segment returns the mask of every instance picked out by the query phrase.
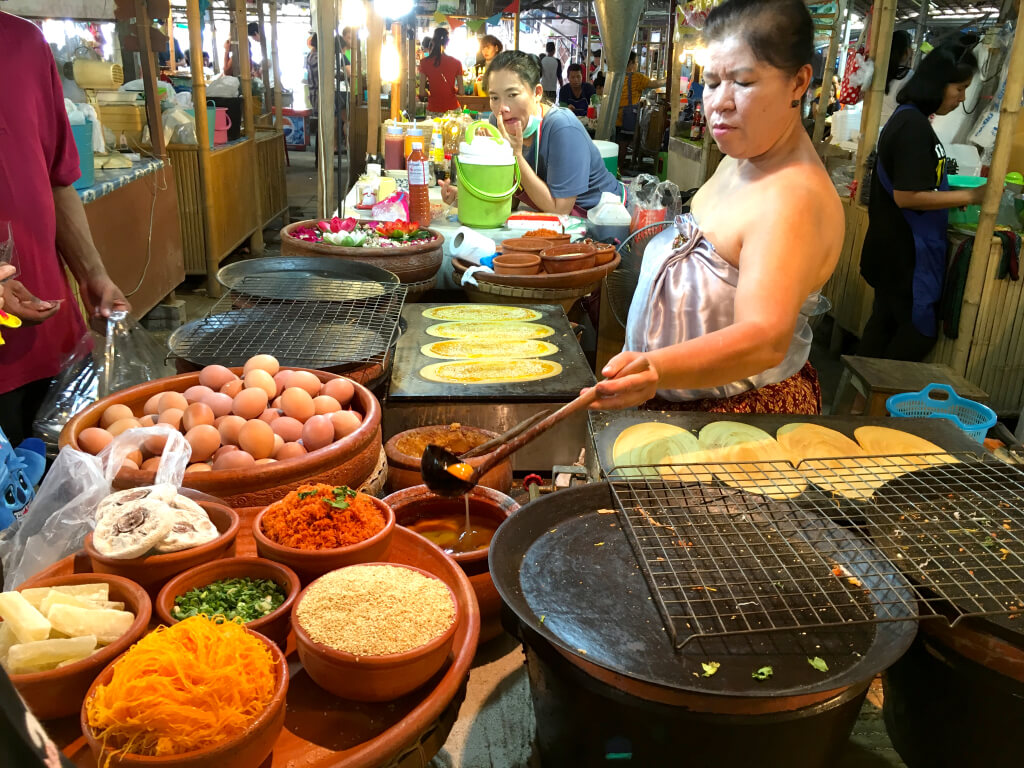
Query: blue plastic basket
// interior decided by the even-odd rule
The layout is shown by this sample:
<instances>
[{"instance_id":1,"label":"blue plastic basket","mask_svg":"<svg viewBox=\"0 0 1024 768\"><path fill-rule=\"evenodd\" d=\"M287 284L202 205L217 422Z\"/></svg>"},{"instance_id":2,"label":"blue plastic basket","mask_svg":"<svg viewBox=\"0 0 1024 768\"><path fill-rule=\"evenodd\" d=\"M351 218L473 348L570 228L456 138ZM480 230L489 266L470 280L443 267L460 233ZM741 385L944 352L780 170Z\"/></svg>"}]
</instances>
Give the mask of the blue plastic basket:
<instances>
[{"instance_id":1,"label":"blue plastic basket","mask_svg":"<svg viewBox=\"0 0 1024 768\"><path fill-rule=\"evenodd\" d=\"M986 405L961 397L949 386L944 384L932 383L919 392L913 392L894 395L887 399L886 406L890 415L896 417L916 417L943 418L951 421L975 441L981 443L989 430L997 421L996 413Z\"/></svg>"}]
</instances>

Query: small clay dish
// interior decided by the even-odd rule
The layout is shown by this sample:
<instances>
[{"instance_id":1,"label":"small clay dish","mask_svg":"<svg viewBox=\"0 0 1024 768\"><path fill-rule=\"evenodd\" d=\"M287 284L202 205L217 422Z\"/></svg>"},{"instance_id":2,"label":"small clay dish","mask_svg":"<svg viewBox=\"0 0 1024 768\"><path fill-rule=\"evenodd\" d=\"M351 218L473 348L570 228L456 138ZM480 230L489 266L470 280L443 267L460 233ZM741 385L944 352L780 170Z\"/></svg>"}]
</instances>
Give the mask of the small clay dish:
<instances>
[{"instance_id":1,"label":"small clay dish","mask_svg":"<svg viewBox=\"0 0 1024 768\"><path fill-rule=\"evenodd\" d=\"M95 736L87 721L86 703L100 685L110 684L117 661L107 666L92 684L81 707L80 726L97 764L111 768L239 768L251 768L262 765L272 751L284 726L289 673L284 654L274 643L258 633L251 633L269 647L274 663L275 682L271 700L267 706L244 733L214 746L171 756L147 756L135 754L115 754L112 749L106 749Z\"/></svg>"},{"instance_id":2,"label":"small clay dish","mask_svg":"<svg viewBox=\"0 0 1024 768\"><path fill-rule=\"evenodd\" d=\"M590 239L586 239L581 243L592 246L595 250L596 262L596 266L601 266L611 262L615 257L615 246L611 244L595 241Z\"/></svg>"},{"instance_id":3,"label":"small clay dish","mask_svg":"<svg viewBox=\"0 0 1024 768\"><path fill-rule=\"evenodd\" d=\"M389 494L402 489L422 484L421 459L427 444L436 444L456 454L462 454L498 437L498 433L464 424L427 425L406 430L391 437L384 445L388 466L385 490ZM513 476L511 460L507 458L493 467L477 481L477 485L494 489L502 493L508 493L512 486ZM471 466L482 465L490 453L466 459Z\"/></svg>"},{"instance_id":4,"label":"small clay dish","mask_svg":"<svg viewBox=\"0 0 1024 768\"><path fill-rule=\"evenodd\" d=\"M549 240L536 238L509 238L500 243L503 254L515 252L524 253L534 253L538 254L543 250L554 246Z\"/></svg>"},{"instance_id":5,"label":"small clay dish","mask_svg":"<svg viewBox=\"0 0 1024 768\"><path fill-rule=\"evenodd\" d=\"M285 601L270 614L246 623L246 627L265 636L282 648L286 647L291 625L291 609L301 589L300 581L295 572L283 564L262 558L246 557L236 557L212 561L195 567L172 578L161 590L154 604L157 615L164 624L171 625L179 621L172 613L176 598L195 588L200 588L220 580L236 578L268 579L275 582L285 594Z\"/></svg>"},{"instance_id":6,"label":"small clay dish","mask_svg":"<svg viewBox=\"0 0 1024 768\"><path fill-rule=\"evenodd\" d=\"M494 258L493 267L495 273L507 275L533 275L539 273L541 261L540 256L534 253L518 252L506 252Z\"/></svg>"},{"instance_id":7,"label":"small clay dish","mask_svg":"<svg viewBox=\"0 0 1024 768\"><path fill-rule=\"evenodd\" d=\"M109 584L109 600L125 603L125 610L134 614L134 621L122 636L84 659L54 670L10 675L11 681L35 716L42 720L47 720L72 715L79 710L91 684L108 664L146 634L151 617L152 607L150 599L145 590L130 580L119 576L99 573L78 573L69 575L31 581L32 588L102 583Z\"/></svg>"},{"instance_id":8,"label":"small clay dish","mask_svg":"<svg viewBox=\"0 0 1024 768\"><path fill-rule=\"evenodd\" d=\"M254 518L252 530L259 556L286 565L297 573L302 583L306 584L324 574L345 566L385 560L390 547L395 525L395 516L389 505L374 497L368 498L384 515L385 523L383 528L368 539L345 547L315 550L305 550L282 545L270 539L262 530L262 521L270 507L265 508Z\"/></svg>"},{"instance_id":9,"label":"small clay dish","mask_svg":"<svg viewBox=\"0 0 1024 768\"><path fill-rule=\"evenodd\" d=\"M546 240L554 245L561 245L569 243L571 240L572 235L564 233L560 234L550 235L534 235L526 234L527 238L535 237Z\"/></svg>"},{"instance_id":10,"label":"small clay dish","mask_svg":"<svg viewBox=\"0 0 1024 768\"><path fill-rule=\"evenodd\" d=\"M593 268L597 260L595 250L593 246L580 243L571 243L566 245L556 246L543 250L540 255L546 272L553 274L573 272Z\"/></svg>"},{"instance_id":11,"label":"small clay dish","mask_svg":"<svg viewBox=\"0 0 1024 768\"><path fill-rule=\"evenodd\" d=\"M460 620L460 607L452 592L452 599L455 609L454 620L445 632L421 646L408 651L386 655L368 655L360 656L337 650L313 641L300 624L296 615L308 587L300 595L294 607L292 620L299 659L312 680L323 689L337 696L355 701L372 702L392 701L420 687L438 672L446 662L453 646L455 633ZM367 564L405 568L446 583L436 575L409 565L398 563L377 562Z\"/></svg>"},{"instance_id":12,"label":"small clay dish","mask_svg":"<svg viewBox=\"0 0 1024 768\"><path fill-rule=\"evenodd\" d=\"M202 499L197 499L220 534L216 539L193 548L165 554L151 554L131 559L115 559L100 554L93 545L93 534L89 532L84 541L84 548L95 572L115 574L132 580L141 585L153 598L171 577L203 563L226 556L233 556L240 523L238 514L226 505Z\"/></svg>"}]
</instances>

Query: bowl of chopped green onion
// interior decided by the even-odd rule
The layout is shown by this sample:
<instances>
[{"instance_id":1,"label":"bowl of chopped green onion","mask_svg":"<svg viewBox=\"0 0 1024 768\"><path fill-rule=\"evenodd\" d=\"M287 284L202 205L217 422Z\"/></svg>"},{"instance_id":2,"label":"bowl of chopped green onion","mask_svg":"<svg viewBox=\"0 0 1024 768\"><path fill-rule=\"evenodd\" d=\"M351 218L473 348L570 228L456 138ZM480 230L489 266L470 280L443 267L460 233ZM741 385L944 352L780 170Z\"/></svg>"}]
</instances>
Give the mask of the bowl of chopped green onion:
<instances>
[{"instance_id":1,"label":"bowl of chopped green onion","mask_svg":"<svg viewBox=\"0 0 1024 768\"><path fill-rule=\"evenodd\" d=\"M299 577L287 566L267 559L250 557L237 557L217 560L199 565L174 577L162 588L153 605L161 621L169 625L196 615L220 615L243 622L248 628L269 638L284 651L291 626L291 609L301 589Z\"/></svg>"}]
</instances>

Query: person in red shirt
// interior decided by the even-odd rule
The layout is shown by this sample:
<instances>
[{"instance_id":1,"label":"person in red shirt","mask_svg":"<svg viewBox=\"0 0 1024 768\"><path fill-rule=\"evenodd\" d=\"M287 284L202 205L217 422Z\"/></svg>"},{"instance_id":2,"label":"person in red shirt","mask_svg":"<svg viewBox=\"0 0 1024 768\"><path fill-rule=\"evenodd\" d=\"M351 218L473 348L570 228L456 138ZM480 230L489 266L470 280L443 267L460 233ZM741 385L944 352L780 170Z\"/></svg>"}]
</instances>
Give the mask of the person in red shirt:
<instances>
[{"instance_id":1,"label":"person in red shirt","mask_svg":"<svg viewBox=\"0 0 1024 768\"><path fill-rule=\"evenodd\" d=\"M60 373L62 362L86 332L85 324L66 275L65 264L74 276L87 311L93 317L108 317L113 310L130 310L127 300L110 278L93 243L82 202L71 184L80 177L79 160L64 105L61 81L50 49L39 29L26 20L0 11L0 72L17 73L17 77L0 78L0 222L10 222L20 276L5 283L4 310L24 321L21 328L4 330L5 345L0 346L0 426L14 446L31 434L31 423L53 377Z\"/></svg>"},{"instance_id":2,"label":"person in red shirt","mask_svg":"<svg viewBox=\"0 0 1024 768\"><path fill-rule=\"evenodd\" d=\"M438 27L434 32L430 54L421 60L419 66L421 95L428 92L427 112L440 115L448 111L461 109L457 96L463 89L463 72L461 63L453 57L446 55L444 51L449 39L448 30Z\"/></svg>"}]
</instances>

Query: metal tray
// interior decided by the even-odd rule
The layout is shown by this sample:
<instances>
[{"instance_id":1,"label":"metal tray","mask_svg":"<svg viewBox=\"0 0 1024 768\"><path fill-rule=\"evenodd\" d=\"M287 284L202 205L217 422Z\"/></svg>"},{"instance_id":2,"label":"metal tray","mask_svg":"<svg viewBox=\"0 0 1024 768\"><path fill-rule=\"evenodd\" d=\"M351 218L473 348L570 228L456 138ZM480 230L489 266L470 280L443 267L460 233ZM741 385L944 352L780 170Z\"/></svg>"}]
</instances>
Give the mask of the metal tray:
<instances>
[{"instance_id":1,"label":"metal tray","mask_svg":"<svg viewBox=\"0 0 1024 768\"><path fill-rule=\"evenodd\" d=\"M365 282L384 284L399 284L399 278L392 273L375 266L359 262L327 257L267 257L242 260L223 267L217 272L217 280L227 289L236 288L243 280L256 276L273 276L279 283L275 286L248 284L243 291L246 295L267 298L312 298L321 297L332 301L339 282L347 284ZM353 285L349 288L358 294L359 285Z\"/></svg>"}]
</instances>

